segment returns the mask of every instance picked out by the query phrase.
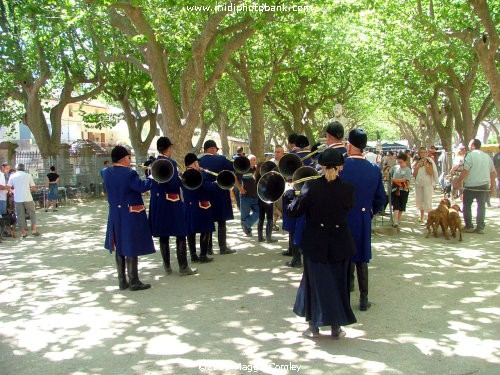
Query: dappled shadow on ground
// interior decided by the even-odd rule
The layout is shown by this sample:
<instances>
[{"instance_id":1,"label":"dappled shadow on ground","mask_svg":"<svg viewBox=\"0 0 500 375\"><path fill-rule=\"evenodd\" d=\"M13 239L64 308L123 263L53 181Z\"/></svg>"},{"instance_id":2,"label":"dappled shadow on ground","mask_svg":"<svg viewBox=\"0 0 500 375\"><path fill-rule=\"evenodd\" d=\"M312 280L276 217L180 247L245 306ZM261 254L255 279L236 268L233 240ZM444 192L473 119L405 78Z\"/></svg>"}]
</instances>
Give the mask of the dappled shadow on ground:
<instances>
[{"instance_id":1,"label":"dappled shadow on ground","mask_svg":"<svg viewBox=\"0 0 500 375\"><path fill-rule=\"evenodd\" d=\"M347 339L332 341L325 326L325 337L313 340L300 336L307 325L291 311L302 270L288 268L283 264L290 259L279 255L288 243L285 233L273 233L280 242L260 245L254 238L243 237L237 219L229 227L229 244L239 253L223 256L215 254L215 262L199 265L200 275L179 278L177 273L167 276L163 272L160 253L142 257L140 263L141 280L152 283L152 289L140 292L118 291L113 258L103 248L107 210L105 202L98 201L76 206L68 206L55 213L40 213L42 237L5 241L0 248L0 337L2 374L147 374L246 373L256 369L266 374L288 374L300 372L309 374L342 373L356 374L493 373L499 361L499 254L498 219L489 212L487 235L464 235L464 241L426 238L410 216L397 236L374 236L374 259L370 267L370 297L374 304L368 312L359 312L357 305L358 291L352 294L352 304L359 322L347 328ZM173 267L177 271L175 255L171 255Z\"/></svg>"}]
</instances>

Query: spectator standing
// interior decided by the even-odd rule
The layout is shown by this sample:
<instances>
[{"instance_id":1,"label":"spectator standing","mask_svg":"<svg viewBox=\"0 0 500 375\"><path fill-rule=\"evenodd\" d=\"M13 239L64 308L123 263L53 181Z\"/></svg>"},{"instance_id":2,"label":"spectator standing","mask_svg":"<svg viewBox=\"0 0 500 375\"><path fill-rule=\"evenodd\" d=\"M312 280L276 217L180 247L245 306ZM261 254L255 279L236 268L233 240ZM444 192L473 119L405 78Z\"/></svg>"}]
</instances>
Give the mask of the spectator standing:
<instances>
[{"instance_id":1,"label":"spectator standing","mask_svg":"<svg viewBox=\"0 0 500 375\"><path fill-rule=\"evenodd\" d=\"M50 173L47 174L48 192L47 201L45 211L46 213L50 207L52 201L53 211L57 211L57 204L59 196L58 187L59 180L59 176L56 172L55 166L50 166Z\"/></svg>"},{"instance_id":2,"label":"spectator standing","mask_svg":"<svg viewBox=\"0 0 500 375\"><path fill-rule=\"evenodd\" d=\"M497 152L493 158L493 161L496 173L496 196L498 200L497 205L497 207L500 207L500 153Z\"/></svg>"},{"instance_id":3,"label":"spectator standing","mask_svg":"<svg viewBox=\"0 0 500 375\"><path fill-rule=\"evenodd\" d=\"M452 177L452 199L458 199L462 194L462 188L456 189L454 187L455 183L458 179L463 169L463 166L466 153L466 148L464 145L460 144L457 148L455 152L455 156L453 160L453 165L449 172Z\"/></svg>"},{"instance_id":4,"label":"spectator standing","mask_svg":"<svg viewBox=\"0 0 500 375\"><path fill-rule=\"evenodd\" d=\"M26 212L30 218L32 233L33 236L38 236L40 235L36 228L37 223L36 218L35 204L31 192L37 190L32 176L25 172L25 165L20 162L17 166L17 171L10 176L7 186L11 186L14 191L14 198L17 216L17 220L20 231L20 237L27 238L27 228Z\"/></svg>"},{"instance_id":5,"label":"spectator standing","mask_svg":"<svg viewBox=\"0 0 500 375\"><path fill-rule=\"evenodd\" d=\"M431 158L434 162L437 168L438 167L438 163L439 153L434 145L432 145L429 149L427 156ZM440 172L438 168L438 176Z\"/></svg>"},{"instance_id":6,"label":"spectator standing","mask_svg":"<svg viewBox=\"0 0 500 375\"><path fill-rule=\"evenodd\" d=\"M365 153L365 159L372 163L377 164L377 156L373 151L369 150Z\"/></svg>"},{"instance_id":7,"label":"spectator standing","mask_svg":"<svg viewBox=\"0 0 500 375\"><path fill-rule=\"evenodd\" d=\"M408 161L408 156L404 153L399 153L397 159L397 165L393 167L390 173L392 178L391 200L393 211L393 226L397 228L401 222L402 213L406 211L406 205L408 200L409 190L409 183L411 179L412 171L407 165Z\"/></svg>"},{"instance_id":8,"label":"spectator standing","mask_svg":"<svg viewBox=\"0 0 500 375\"><path fill-rule=\"evenodd\" d=\"M241 199L239 189L235 188L231 190L232 191L234 195L235 201L238 209L240 212L240 201ZM233 161L234 160L239 157L245 157L245 153L243 151L243 147L241 146L239 146L236 151L236 155L235 153L232 157ZM238 181L241 186L241 184L242 182L240 178ZM239 178L238 176L235 177Z\"/></svg>"},{"instance_id":9,"label":"spectator standing","mask_svg":"<svg viewBox=\"0 0 500 375\"><path fill-rule=\"evenodd\" d=\"M477 138L470 141L469 147L471 151L465 156L463 170L455 184L456 189L463 184L463 214L465 223L464 232L470 233L473 232L483 234L485 227L485 219L486 203L488 192L493 194L495 190L495 180L496 174L492 159L487 154L480 150L482 144ZM477 203L476 224L475 230L472 224L471 206L475 199Z\"/></svg>"},{"instance_id":10,"label":"spectator standing","mask_svg":"<svg viewBox=\"0 0 500 375\"><path fill-rule=\"evenodd\" d=\"M3 162L0 168L0 215L3 215L7 213L7 194L10 190L11 189L7 186L6 179L6 175L9 171L10 170L10 166L7 162Z\"/></svg>"},{"instance_id":11,"label":"spectator standing","mask_svg":"<svg viewBox=\"0 0 500 375\"><path fill-rule=\"evenodd\" d=\"M415 179L415 196L416 206L420 213L419 221L422 226L425 225L424 218L426 212L428 213L432 208L432 201L434 186L438 180L438 173L437 168L432 158L428 156L428 153L425 147L420 147L418 154L418 159L413 166L413 176Z\"/></svg>"}]
</instances>

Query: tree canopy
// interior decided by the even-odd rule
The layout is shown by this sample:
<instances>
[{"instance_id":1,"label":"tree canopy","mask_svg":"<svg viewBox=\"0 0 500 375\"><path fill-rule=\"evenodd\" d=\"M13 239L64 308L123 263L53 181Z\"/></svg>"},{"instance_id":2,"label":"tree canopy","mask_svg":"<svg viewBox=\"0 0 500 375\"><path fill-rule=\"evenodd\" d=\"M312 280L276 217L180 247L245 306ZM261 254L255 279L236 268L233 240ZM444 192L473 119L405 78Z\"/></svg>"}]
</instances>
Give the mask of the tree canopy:
<instances>
[{"instance_id":1,"label":"tree canopy","mask_svg":"<svg viewBox=\"0 0 500 375\"><path fill-rule=\"evenodd\" d=\"M407 138L412 145L429 145L439 141L447 150L457 141L466 142L475 136L481 124L496 124L500 107L499 40L498 33L500 3L483 0L419 0L412 2L401 0L254 1L232 0L222 3L216 1L102 0L0 0L0 59L3 74L0 78L0 127L21 121L28 125L44 157L55 155L61 139L61 112L67 104L98 97L123 108L134 149L143 155L155 133L143 131L144 121L151 121L173 140L178 156L196 148L190 141L196 127L206 131L210 126L224 134L249 138L252 152L261 158L271 141L282 142L291 131L306 134L312 143L320 138L336 103L342 103L349 118L348 127L365 127L372 141L378 132L385 139ZM46 110L42 102L51 98L56 104Z\"/></svg>"}]
</instances>

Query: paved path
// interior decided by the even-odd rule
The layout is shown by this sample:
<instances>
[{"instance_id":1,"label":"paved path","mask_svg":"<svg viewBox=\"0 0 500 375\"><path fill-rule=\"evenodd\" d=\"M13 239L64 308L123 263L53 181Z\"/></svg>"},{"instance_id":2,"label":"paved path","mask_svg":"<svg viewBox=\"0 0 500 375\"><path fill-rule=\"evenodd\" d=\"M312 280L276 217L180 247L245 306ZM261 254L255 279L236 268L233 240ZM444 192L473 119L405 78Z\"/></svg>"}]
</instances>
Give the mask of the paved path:
<instances>
[{"instance_id":1,"label":"paved path","mask_svg":"<svg viewBox=\"0 0 500 375\"><path fill-rule=\"evenodd\" d=\"M64 207L56 213L39 212L41 238L9 239L0 244L0 375L46 374L244 374L257 370L263 374L500 374L499 208L487 211L487 229L484 235L464 234L464 241L426 238L417 224L412 202L400 233L394 236L374 235L374 258L370 266L370 297L374 304L368 312L360 312L357 306L358 292L352 295L358 323L346 328L347 338L339 341L330 340L328 336L314 341L300 336L307 325L291 311L302 271L284 266L285 258L279 254L288 241L284 233L276 235L278 244L260 244L241 235L238 221L233 221L229 229L229 243L239 253L225 256L215 255L215 262L199 266L200 274L195 276L164 275L159 253L141 258L140 273L142 281L152 283L152 289L140 292L118 291L113 258L102 248L107 212L106 202L97 201Z\"/></svg>"}]
</instances>

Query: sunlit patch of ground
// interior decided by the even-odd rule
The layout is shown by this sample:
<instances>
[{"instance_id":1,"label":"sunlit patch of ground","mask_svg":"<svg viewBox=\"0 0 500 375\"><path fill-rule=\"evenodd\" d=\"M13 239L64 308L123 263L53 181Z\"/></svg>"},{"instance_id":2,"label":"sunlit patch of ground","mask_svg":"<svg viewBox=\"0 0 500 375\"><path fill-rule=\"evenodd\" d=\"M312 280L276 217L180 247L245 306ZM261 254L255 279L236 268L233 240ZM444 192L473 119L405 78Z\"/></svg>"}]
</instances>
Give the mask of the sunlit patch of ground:
<instances>
[{"instance_id":1,"label":"sunlit patch of ground","mask_svg":"<svg viewBox=\"0 0 500 375\"><path fill-rule=\"evenodd\" d=\"M358 291L352 292L352 306L359 322L346 328L347 338L338 341L330 340L329 327L322 327L322 337L314 340L301 336L308 324L291 312L302 269L287 268L284 263L291 258L280 255L289 242L285 232L272 233L278 242L270 244L256 242L256 228L252 238L242 236L238 215L228 226L228 243L238 253L230 255L219 255L215 234L215 262L198 265L199 275L179 278L173 239L171 245L173 275L165 275L159 253L140 258L140 278L152 284L151 290L136 292L118 290L113 256L103 249L108 205L102 200L68 205L53 213L37 212L42 237L22 239L6 239L0 247L0 374L7 374L200 374L239 374L257 372L267 374L497 374L500 363L500 289L498 281L500 262L499 209L487 209L487 229L484 235L464 234L464 240L425 237L425 230L417 222L411 200L398 234L373 235L373 259L370 265L370 297L374 305L366 312L358 311Z\"/></svg>"}]
</instances>

